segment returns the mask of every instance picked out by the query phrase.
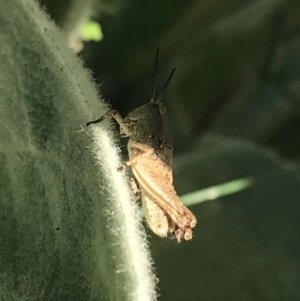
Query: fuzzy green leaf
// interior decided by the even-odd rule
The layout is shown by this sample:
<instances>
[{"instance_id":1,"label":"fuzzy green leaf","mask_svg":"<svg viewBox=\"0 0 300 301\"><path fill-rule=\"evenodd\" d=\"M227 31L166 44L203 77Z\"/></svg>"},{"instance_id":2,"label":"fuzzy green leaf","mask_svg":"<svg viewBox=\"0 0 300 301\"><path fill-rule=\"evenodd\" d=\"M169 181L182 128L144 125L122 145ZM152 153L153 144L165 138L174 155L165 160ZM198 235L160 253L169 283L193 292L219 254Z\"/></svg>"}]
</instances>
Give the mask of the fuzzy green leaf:
<instances>
[{"instance_id":1,"label":"fuzzy green leaf","mask_svg":"<svg viewBox=\"0 0 300 301\"><path fill-rule=\"evenodd\" d=\"M28 0L5 0L0 2L0 89L1 93L0 114L0 300L155 300L155 278L152 272L152 264L137 208L132 201L124 175L116 170L120 163L117 147L113 143L113 133L108 123L97 125L86 131L80 126L87 121L104 113L106 109L104 104L99 102L96 90L78 58L67 47L64 37L34 1Z\"/></svg>"}]
</instances>

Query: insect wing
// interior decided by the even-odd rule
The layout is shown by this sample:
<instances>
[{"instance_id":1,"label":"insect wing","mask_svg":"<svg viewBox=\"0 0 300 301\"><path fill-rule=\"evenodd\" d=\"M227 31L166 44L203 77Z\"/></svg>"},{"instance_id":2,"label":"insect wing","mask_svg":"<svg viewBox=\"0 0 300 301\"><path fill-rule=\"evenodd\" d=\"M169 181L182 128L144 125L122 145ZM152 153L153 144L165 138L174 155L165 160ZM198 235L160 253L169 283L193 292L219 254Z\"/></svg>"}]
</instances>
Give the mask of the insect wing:
<instances>
[{"instance_id":1,"label":"insect wing","mask_svg":"<svg viewBox=\"0 0 300 301\"><path fill-rule=\"evenodd\" d=\"M172 170L169 168L157 157L149 155L146 159L144 156L141 160L137 160L132 166L132 170L140 186L144 191L148 193L161 209L168 215L169 215L172 221L181 228L193 228L196 224L196 219L192 212L183 205L178 196L172 183L173 181ZM138 153L133 145L138 146L138 144L132 141L128 148L130 157L131 158Z\"/></svg>"}]
</instances>

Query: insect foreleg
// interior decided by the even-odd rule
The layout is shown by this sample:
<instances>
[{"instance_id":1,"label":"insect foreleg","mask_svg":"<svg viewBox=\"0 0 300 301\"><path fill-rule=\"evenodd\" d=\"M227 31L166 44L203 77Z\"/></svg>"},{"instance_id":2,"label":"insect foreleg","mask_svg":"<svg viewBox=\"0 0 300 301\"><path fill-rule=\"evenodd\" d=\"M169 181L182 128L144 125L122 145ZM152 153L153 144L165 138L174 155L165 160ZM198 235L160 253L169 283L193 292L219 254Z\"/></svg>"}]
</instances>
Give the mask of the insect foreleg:
<instances>
[{"instance_id":1,"label":"insect foreleg","mask_svg":"<svg viewBox=\"0 0 300 301\"><path fill-rule=\"evenodd\" d=\"M117 110L113 109L110 109L106 114L95 120L87 122L86 126L87 125L88 126L92 124L96 124L101 122L108 118L114 118L119 125L122 133L126 136L129 137L132 135L132 131L124 121L124 120Z\"/></svg>"},{"instance_id":2,"label":"insect foreleg","mask_svg":"<svg viewBox=\"0 0 300 301\"><path fill-rule=\"evenodd\" d=\"M116 111L114 110L108 110L110 111L106 111L108 112L99 118L95 120L90 121L86 123L86 126L88 126L92 124L96 124L101 122L108 118L111 118L112 116L113 111Z\"/></svg>"}]
</instances>

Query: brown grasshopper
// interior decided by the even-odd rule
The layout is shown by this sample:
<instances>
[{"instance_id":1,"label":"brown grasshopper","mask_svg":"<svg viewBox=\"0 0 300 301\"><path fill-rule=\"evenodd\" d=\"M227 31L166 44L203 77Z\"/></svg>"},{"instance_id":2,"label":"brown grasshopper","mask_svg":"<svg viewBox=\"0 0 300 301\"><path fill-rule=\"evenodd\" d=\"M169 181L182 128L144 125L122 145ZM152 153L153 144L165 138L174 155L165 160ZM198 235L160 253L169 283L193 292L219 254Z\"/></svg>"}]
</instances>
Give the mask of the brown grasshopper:
<instances>
[{"instance_id":1,"label":"brown grasshopper","mask_svg":"<svg viewBox=\"0 0 300 301\"><path fill-rule=\"evenodd\" d=\"M192 239L192 230L198 222L193 214L180 200L173 185L173 146L166 106L161 101L162 97L176 69L174 68L170 74L164 86L163 92L156 98L156 72L159 53L159 48L157 50L154 69L153 90L152 97L149 103L141 106L131 112L123 119L119 113L113 109L109 110L105 115L96 120L88 122L87 126L100 122L107 118L111 117L115 119L119 125L122 136L129 137L128 148L129 158L120 169L126 166L131 166L134 175L141 195L145 216L149 226L154 233L161 237L166 237L169 233L174 233L178 242Z\"/></svg>"}]
</instances>

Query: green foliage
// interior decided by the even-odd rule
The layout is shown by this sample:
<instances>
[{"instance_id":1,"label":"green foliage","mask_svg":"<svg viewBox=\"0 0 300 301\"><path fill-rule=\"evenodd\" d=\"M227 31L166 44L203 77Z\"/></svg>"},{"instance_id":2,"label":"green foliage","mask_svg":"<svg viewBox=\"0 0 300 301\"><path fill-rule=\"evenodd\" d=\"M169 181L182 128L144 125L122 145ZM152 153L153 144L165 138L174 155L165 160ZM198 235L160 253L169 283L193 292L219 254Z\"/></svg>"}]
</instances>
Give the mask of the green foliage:
<instances>
[{"instance_id":1,"label":"green foliage","mask_svg":"<svg viewBox=\"0 0 300 301\"><path fill-rule=\"evenodd\" d=\"M148 252L136 205L132 201L124 176L116 170L120 163L117 149L113 142L113 133L108 122L101 127L95 126L85 132L81 126L96 115L105 113L106 105L99 101L96 90L88 74L77 57L67 47L65 38L34 2L30 0L18 1L0 1L0 88L1 92L0 129L0 291L0 300L150 300L155 300L155 279L151 269L152 262Z\"/></svg>"},{"instance_id":2,"label":"green foliage","mask_svg":"<svg viewBox=\"0 0 300 301\"><path fill-rule=\"evenodd\" d=\"M88 21L81 25L81 30L83 38L83 40L87 41L92 40L94 41L98 41L102 40L103 36L101 26L99 23L92 21Z\"/></svg>"}]
</instances>

